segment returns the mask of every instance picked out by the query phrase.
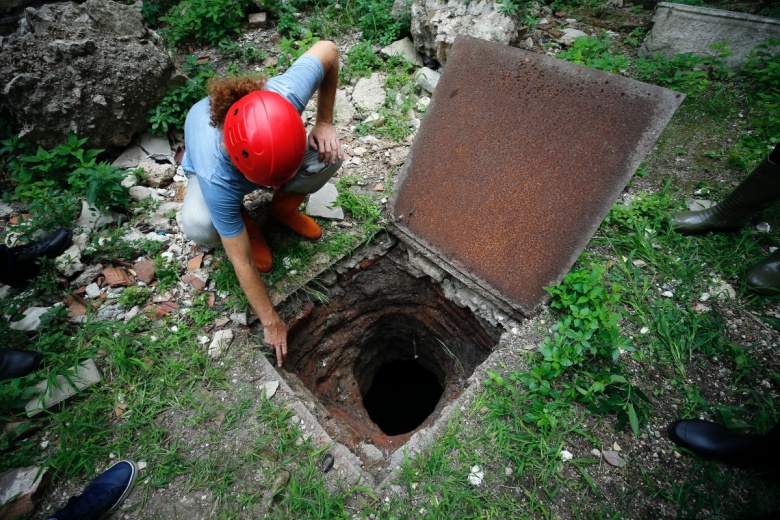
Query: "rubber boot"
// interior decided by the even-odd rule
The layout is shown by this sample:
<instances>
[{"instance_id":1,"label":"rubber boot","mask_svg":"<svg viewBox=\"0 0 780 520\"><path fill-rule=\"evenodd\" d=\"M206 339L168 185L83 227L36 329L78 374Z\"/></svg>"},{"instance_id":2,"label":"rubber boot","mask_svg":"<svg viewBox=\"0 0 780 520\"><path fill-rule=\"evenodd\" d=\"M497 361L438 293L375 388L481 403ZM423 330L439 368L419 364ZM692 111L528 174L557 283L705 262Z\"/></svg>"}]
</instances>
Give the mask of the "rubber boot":
<instances>
[{"instance_id":1,"label":"rubber boot","mask_svg":"<svg viewBox=\"0 0 780 520\"><path fill-rule=\"evenodd\" d=\"M672 219L672 224L675 230L684 234L694 234L712 231L733 231L742 227L752 215L771 206L780 199L780 166L772 162L767 158L736 188L722 202L704 210L677 212Z\"/></svg>"},{"instance_id":2,"label":"rubber boot","mask_svg":"<svg viewBox=\"0 0 780 520\"><path fill-rule=\"evenodd\" d=\"M258 271L265 273L271 272L272 268L272 255L269 247L265 239L261 228L257 222L249 216L249 215L242 207L241 215L249 237L252 251L253 259Z\"/></svg>"},{"instance_id":3,"label":"rubber boot","mask_svg":"<svg viewBox=\"0 0 780 520\"><path fill-rule=\"evenodd\" d=\"M277 188L274 194L271 203L271 214L272 218L290 228L297 234L311 241L318 241L322 236L322 231L319 225L311 218L301 213L298 208L308 194L287 192Z\"/></svg>"},{"instance_id":4,"label":"rubber boot","mask_svg":"<svg viewBox=\"0 0 780 520\"><path fill-rule=\"evenodd\" d=\"M747 274L746 282L755 292L765 295L772 295L780 293L780 249L760 262L754 265Z\"/></svg>"}]
</instances>

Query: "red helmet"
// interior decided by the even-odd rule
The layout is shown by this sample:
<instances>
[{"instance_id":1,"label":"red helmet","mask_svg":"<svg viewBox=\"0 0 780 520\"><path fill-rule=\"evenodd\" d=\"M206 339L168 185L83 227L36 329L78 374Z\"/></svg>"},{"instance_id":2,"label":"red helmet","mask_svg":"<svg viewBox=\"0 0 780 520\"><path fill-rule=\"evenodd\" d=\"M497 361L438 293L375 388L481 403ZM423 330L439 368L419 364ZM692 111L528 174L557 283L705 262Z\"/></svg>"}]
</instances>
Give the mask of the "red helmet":
<instances>
[{"instance_id":1,"label":"red helmet","mask_svg":"<svg viewBox=\"0 0 780 520\"><path fill-rule=\"evenodd\" d=\"M274 92L259 89L246 95L232 105L226 117L224 125L224 137L226 148L235 166L251 181L257 184L276 187L286 184L296 173L302 162L306 148L306 132L301 118L294 106L282 96Z\"/></svg>"}]
</instances>

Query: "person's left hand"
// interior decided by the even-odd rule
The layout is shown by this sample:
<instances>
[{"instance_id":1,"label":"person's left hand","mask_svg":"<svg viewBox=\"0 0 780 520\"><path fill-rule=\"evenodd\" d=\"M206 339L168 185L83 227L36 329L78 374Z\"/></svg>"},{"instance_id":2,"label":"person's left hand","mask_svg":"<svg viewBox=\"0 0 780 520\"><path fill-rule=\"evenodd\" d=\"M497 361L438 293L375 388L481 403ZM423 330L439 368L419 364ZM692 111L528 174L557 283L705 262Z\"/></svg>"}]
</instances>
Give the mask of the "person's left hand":
<instances>
[{"instance_id":1,"label":"person's left hand","mask_svg":"<svg viewBox=\"0 0 780 520\"><path fill-rule=\"evenodd\" d=\"M336 130L332 124L321 122L315 124L309 135L308 142L309 146L319 152L319 160L327 164L333 163L342 158L339 139Z\"/></svg>"}]
</instances>

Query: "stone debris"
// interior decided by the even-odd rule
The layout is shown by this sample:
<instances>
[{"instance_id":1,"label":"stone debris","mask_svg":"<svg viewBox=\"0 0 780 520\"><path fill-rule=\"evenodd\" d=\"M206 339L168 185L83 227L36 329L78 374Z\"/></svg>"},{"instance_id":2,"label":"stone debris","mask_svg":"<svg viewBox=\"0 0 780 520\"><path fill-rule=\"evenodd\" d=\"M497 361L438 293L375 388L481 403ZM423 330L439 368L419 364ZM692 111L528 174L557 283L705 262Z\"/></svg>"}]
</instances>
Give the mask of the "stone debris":
<instances>
[{"instance_id":1,"label":"stone debris","mask_svg":"<svg viewBox=\"0 0 780 520\"><path fill-rule=\"evenodd\" d=\"M273 483L271 488L263 495L262 502L265 507L269 507L273 502L274 497L288 484L291 475L288 471L282 470L276 478Z\"/></svg>"},{"instance_id":2,"label":"stone debris","mask_svg":"<svg viewBox=\"0 0 780 520\"><path fill-rule=\"evenodd\" d=\"M469 472L468 479L471 484L475 486L480 486L484 479L484 470L478 465L476 465L471 467Z\"/></svg>"},{"instance_id":3,"label":"stone debris","mask_svg":"<svg viewBox=\"0 0 780 520\"><path fill-rule=\"evenodd\" d=\"M36 331L41 325L41 317L49 311L52 307L31 307L23 311L24 316L22 319L12 322L9 326L12 330L25 331Z\"/></svg>"},{"instance_id":4,"label":"stone debris","mask_svg":"<svg viewBox=\"0 0 780 520\"><path fill-rule=\"evenodd\" d=\"M173 156L170 144L167 138L158 136L147 132L142 134L140 138L140 148L146 153L146 157L155 161L172 162Z\"/></svg>"},{"instance_id":5,"label":"stone debris","mask_svg":"<svg viewBox=\"0 0 780 520\"><path fill-rule=\"evenodd\" d=\"M257 13L253 13L249 14L248 19L248 26L253 29L266 27L267 23L267 14L264 12Z\"/></svg>"},{"instance_id":6,"label":"stone debris","mask_svg":"<svg viewBox=\"0 0 780 520\"><path fill-rule=\"evenodd\" d=\"M601 453L605 461L612 466L620 468L624 468L626 465L625 461L621 458L617 451L609 450L602 450Z\"/></svg>"},{"instance_id":7,"label":"stone debris","mask_svg":"<svg viewBox=\"0 0 780 520\"><path fill-rule=\"evenodd\" d=\"M247 313L245 312L237 312L230 315L230 320L240 325L245 326L248 324Z\"/></svg>"},{"instance_id":8,"label":"stone debris","mask_svg":"<svg viewBox=\"0 0 780 520\"><path fill-rule=\"evenodd\" d=\"M561 458L564 461L568 461L572 459L573 458L573 454L567 450L563 450L560 452Z\"/></svg>"},{"instance_id":9,"label":"stone debris","mask_svg":"<svg viewBox=\"0 0 780 520\"><path fill-rule=\"evenodd\" d=\"M352 103L358 108L366 112L374 112L384 105L386 97L386 92L384 86L386 78L384 74L375 72L368 78L362 78L358 80L353 91L352 98Z\"/></svg>"},{"instance_id":10,"label":"stone debris","mask_svg":"<svg viewBox=\"0 0 780 520\"><path fill-rule=\"evenodd\" d=\"M372 464L376 464L382 462L384 459L384 455L377 447L372 444L366 443L362 443L358 445L358 449L365 459L367 463Z\"/></svg>"},{"instance_id":11,"label":"stone debris","mask_svg":"<svg viewBox=\"0 0 780 520\"><path fill-rule=\"evenodd\" d=\"M266 399L270 399L274 397L280 385L279 381L270 381L263 384L261 388L261 395L264 395Z\"/></svg>"},{"instance_id":12,"label":"stone debris","mask_svg":"<svg viewBox=\"0 0 780 520\"><path fill-rule=\"evenodd\" d=\"M712 8L664 2L657 5L652 22L652 28L639 50L639 55L644 57L660 55L673 56L679 54L692 54L709 57L715 55L712 49L712 45L728 42L729 55L721 58L728 67L737 67L747 61L752 49L769 38L777 38L780 33L780 19Z\"/></svg>"},{"instance_id":13,"label":"stone debris","mask_svg":"<svg viewBox=\"0 0 780 520\"><path fill-rule=\"evenodd\" d=\"M396 41L381 49L381 54L388 57L399 56L411 64L417 67L422 67L424 64L422 58L416 49L413 41L410 38L406 37L397 41Z\"/></svg>"},{"instance_id":14,"label":"stone debris","mask_svg":"<svg viewBox=\"0 0 780 520\"><path fill-rule=\"evenodd\" d=\"M225 352L232 342L234 337L233 331L229 329L224 329L216 332L208 349L208 355L213 359L220 357Z\"/></svg>"},{"instance_id":15,"label":"stone debris","mask_svg":"<svg viewBox=\"0 0 780 520\"><path fill-rule=\"evenodd\" d=\"M737 295L735 289L729 284L720 280L716 280L714 284L708 287L709 294L715 297L719 300L736 299ZM707 300L702 300L700 297L700 301L705 301Z\"/></svg>"},{"instance_id":16,"label":"stone debris","mask_svg":"<svg viewBox=\"0 0 780 520\"><path fill-rule=\"evenodd\" d=\"M423 67L414 73L414 78L416 83L425 91L430 94L434 92L440 78L441 74L427 67Z\"/></svg>"},{"instance_id":17,"label":"stone debris","mask_svg":"<svg viewBox=\"0 0 780 520\"><path fill-rule=\"evenodd\" d=\"M0 475L0 517L4 519L18 518L31 512L43 496L50 484L50 475L47 468L35 467L27 467L8 471Z\"/></svg>"},{"instance_id":18,"label":"stone debris","mask_svg":"<svg viewBox=\"0 0 780 520\"><path fill-rule=\"evenodd\" d=\"M331 220L343 220L345 215L342 207L335 205L338 195L338 190L334 184L328 182L318 191L310 195L306 208L306 212L309 216L324 218Z\"/></svg>"},{"instance_id":19,"label":"stone debris","mask_svg":"<svg viewBox=\"0 0 780 520\"><path fill-rule=\"evenodd\" d=\"M106 226L114 224L119 220L119 216L115 213L103 212L89 205L85 199L82 203L82 210L80 216L75 223L75 227L90 231Z\"/></svg>"},{"instance_id":20,"label":"stone debris","mask_svg":"<svg viewBox=\"0 0 780 520\"><path fill-rule=\"evenodd\" d=\"M708 200L694 199L690 199L685 201L689 211L698 211L709 208L715 205L716 203L712 201Z\"/></svg>"},{"instance_id":21,"label":"stone debris","mask_svg":"<svg viewBox=\"0 0 780 520\"><path fill-rule=\"evenodd\" d=\"M563 35L557 41L563 46L567 47L573 45L576 38L589 36L585 32L577 29L569 28L564 28L562 31Z\"/></svg>"},{"instance_id":22,"label":"stone debris","mask_svg":"<svg viewBox=\"0 0 780 520\"><path fill-rule=\"evenodd\" d=\"M63 375L57 375L55 383L50 385L48 380L40 381L34 388L38 396L30 400L25 407L28 417L33 417L45 410L50 409L102 380L102 376L93 359L89 359L79 364L76 370L70 370L67 378Z\"/></svg>"}]
</instances>

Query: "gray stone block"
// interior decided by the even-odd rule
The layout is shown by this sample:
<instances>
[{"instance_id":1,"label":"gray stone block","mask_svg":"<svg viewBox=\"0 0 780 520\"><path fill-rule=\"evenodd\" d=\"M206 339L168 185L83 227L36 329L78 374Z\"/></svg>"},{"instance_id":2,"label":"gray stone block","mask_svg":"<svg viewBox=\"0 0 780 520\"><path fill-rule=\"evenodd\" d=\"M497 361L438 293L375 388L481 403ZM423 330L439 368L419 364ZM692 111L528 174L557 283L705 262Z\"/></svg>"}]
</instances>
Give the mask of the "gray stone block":
<instances>
[{"instance_id":1,"label":"gray stone block","mask_svg":"<svg viewBox=\"0 0 780 520\"><path fill-rule=\"evenodd\" d=\"M653 26L639 50L639 56L645 56L687 54L715 57L718 53L710 46L728 42L728 49L732 54L723 61L730 67L738 67L746 61L751 50L769 38L780 38L780 20L772 18L716 9L663 2L657 5L653 20Z\"/></svg>"},{"instance_id":2,"label":"gray stone block","mask_svg":"<svg viewBox=\"0 0 780 520\"><path fill-rule=\"evenodd\" d=\"M344 215L343 209L335 204L338 197L338 191L335 185L327 182L322 188L310 196L306 208L306 213L309 215L334 220L344 220Z\"/></svg>"},{"instance_id":3,"label":"gray stone block","mask_svg":"<svg viewBox=\"0 0 780 520\"><path fill-rule=\"evenodd\" d=\"M47 409L51 408L77 394L92 385L102 381L102 376L93 359L89 359L79 364L76 371L71 371L67 379L64 375L57 375L55 384L49 386L48 380L41 381L35 387L40 394L28 402L25 407L28 417L32 417Z\"/></svg>"}]
</instances>

